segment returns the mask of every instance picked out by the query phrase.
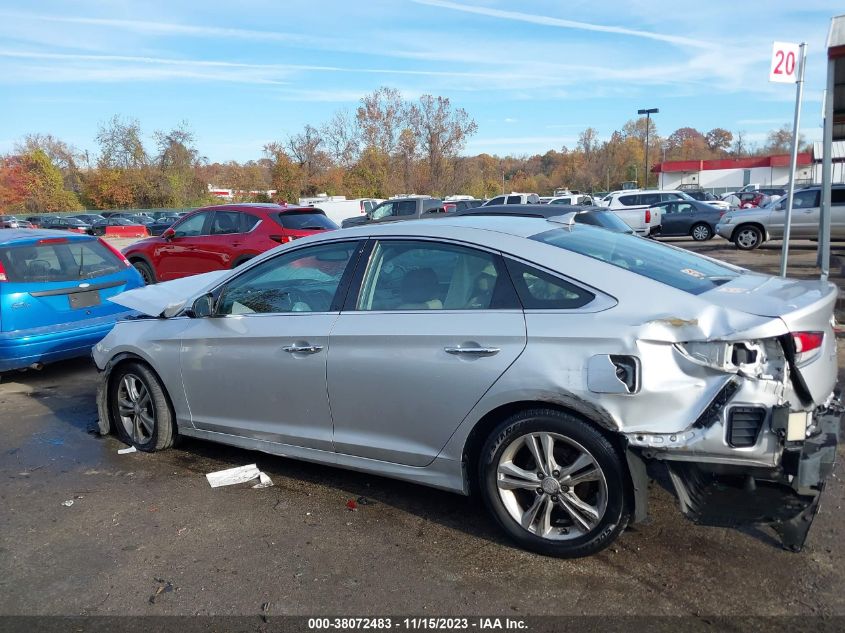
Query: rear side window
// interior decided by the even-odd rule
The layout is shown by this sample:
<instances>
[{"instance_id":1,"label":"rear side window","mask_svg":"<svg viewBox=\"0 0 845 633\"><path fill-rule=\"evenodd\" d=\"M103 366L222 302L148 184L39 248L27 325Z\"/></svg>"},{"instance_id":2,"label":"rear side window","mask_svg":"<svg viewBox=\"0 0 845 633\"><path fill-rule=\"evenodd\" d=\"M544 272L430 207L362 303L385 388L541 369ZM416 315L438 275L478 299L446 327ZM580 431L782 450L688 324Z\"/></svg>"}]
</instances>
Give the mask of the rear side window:
<instances>
[{"instance_id":1,"label":"rear side window","mask_svg":"<svg viewBox=\"0 0 845 633\"><path fill-rule=\"evenodd\" d=\"M639 196L635 195L625 195L618 198L619 203L625 206L634 206L639 204Z\"/></svg>"},{"instance_id":2,"label":"rear side window","mask_svg":"<svg viewBox=\"0 0 845 633\"><path fill-rule=\"evenodd\" d=\"M838 189L831 189L831 205L845 205L845 188Z\"/></svg>"},{"instance_id":3,"label":"rear side window","mask_svg":"<svg viewBox=\"0 0 845 633\"><path fill-rule=\"evenodd\" d=\"M293 230L332 230L339 227L322 212L310 211L295 211L276 213L273 217L283 228Z\"/></svg>"},{"instance_id":4,"label":"rear side window","mask_svg":"<svg viewBox=\"0 0 845 633\"><path fill-rule=\"evenodd\" d=\"M507 267L515 286L520 299L525 309L555 310L562 309L575 309L585 306L593 300L595 295L568 282L535 268L513 260L506 259Z\"/></svg>"},{"instance_id":5,"label":"rear side window","mask_svg":"<svg viewBox=\"0 0 845 633\"><path fill-rule=\"evenodd\" d=\"M399 216L408 216L415 215L417 207L417 202L414 200L406 200L395 203L394 208L394 215Z\"/></svg>"},{"instance_id":6,"label":"rear side window","mask_svg":"<svg viewBox=\"0 0 845 633\"><path fill-rule=\"evenodd\" d=\"M532 236L531 239L541 242L597 260L690 293L697 295L713 289L738 277L742 273L735 268L720 264L687 251L670 247L650 240L645 240L631 235L601 230L590 226L576 225L573 230L555 229Z\"/></svg>"},{"instance_id":7,"label":"rear side window","mask_svg":"<svg viewBox=\"0 0 845 633\"><path fill-rule=\"evenodd\" d=\"M116 273L124 268L123 263L101 243L95 240L84 240L53 243L15 246L0 248L0 260L6 272L6 277L9 282L28 283L40 283L84 280Z\"/></svg>"},{"instance_id":8,"label":"rear side window","mask_svg":"<svg viewBox=\"0 0 845 633\"><path fill-rule=\"evenodd\" d=\"M521 202L521 196L508 196L507 199L506 204L520 204Z\"/></svg>"}]
</instances>

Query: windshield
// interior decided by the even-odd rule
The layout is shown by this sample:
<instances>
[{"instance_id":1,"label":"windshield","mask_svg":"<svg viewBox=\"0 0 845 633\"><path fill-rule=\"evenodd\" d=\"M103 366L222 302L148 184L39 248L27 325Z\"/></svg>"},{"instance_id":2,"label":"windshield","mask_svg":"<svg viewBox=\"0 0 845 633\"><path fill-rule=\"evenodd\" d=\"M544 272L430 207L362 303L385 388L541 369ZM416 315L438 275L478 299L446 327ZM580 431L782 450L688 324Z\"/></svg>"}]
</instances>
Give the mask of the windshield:
<instances>
[{"instance_id":1,"label":"windshield","mask_svg":"<svg viewBox=\"0 0 845 633\"><path fill-rule=\"evenodd\" d=\"M601 261L695 295L705 292L736 278L741 274L741 270L709 260L684 250L678 249L632 235L598 230L592 227L583 226L573 230L555 229L534 235L530 239L551 245Z\"/></svg>"}]
</instances>

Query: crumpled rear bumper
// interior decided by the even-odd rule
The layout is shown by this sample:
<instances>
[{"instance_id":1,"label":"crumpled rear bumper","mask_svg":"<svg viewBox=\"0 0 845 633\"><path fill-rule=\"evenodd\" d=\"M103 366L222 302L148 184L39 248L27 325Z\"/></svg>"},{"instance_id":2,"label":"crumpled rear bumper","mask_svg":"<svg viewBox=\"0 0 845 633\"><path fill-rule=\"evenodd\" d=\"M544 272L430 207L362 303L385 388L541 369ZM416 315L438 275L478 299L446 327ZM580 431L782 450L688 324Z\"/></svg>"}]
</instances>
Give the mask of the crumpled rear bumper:
<instances>
[{"instance_id":1,"label":"crumpled rear bumper","mask_svg":"<svg viewBox=\"0 0 845 633\"><path fill-rule=\"evenodd\" d=\"M769 524L780 536L784 547L793 551L800 551L805 543L810 527L819 508L820 497L826 482L833 471L843 409L839 401L834 401L826 407L818 409L814 416L816 433L802 442L785 442L780 465L773 469L699 464L684 462L668 462L669 473L685 516L699 524L712 526L735 527L752 524Z\"/></svg>"}]
</instances>

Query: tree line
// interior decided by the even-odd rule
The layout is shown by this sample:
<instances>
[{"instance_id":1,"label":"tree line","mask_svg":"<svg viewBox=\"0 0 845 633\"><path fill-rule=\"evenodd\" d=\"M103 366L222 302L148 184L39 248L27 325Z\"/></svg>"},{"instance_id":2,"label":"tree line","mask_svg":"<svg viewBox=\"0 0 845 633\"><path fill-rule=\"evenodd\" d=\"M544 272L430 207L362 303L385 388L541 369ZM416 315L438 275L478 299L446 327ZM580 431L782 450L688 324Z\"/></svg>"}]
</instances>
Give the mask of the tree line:
<instances>
[{"instance_id":1,"label":"tree line","mask_svg":"<svg viewBox=\"0 0 845 633\"><path fill-rule=\"evenodd\" d=\"M745 132L717 128L704 132L687 126L662 137L653 119L640 118L629 121L603 141L592 126L583 130L572 148L565 147L530 156L462 155L468 140L478 131L478 125L464 109L454 107L447 97L424 95L416 100L405 99L398 90L384 86L363 97L355 109L337 111L328 121L316 126L308 124L301 130L266 145L260 158L244 162L211 163L201 155L188 123L152 134L152 146L146 145L139 121L116 116L101 124L95 139L96 153L82 152L50 134L29 134L16 144L13 151L0 159L0 210L9 213L97 209L193 207L221 201L208 192L208 184L235 190L238 200L271 201L264 191L276 190L273 201L296 202L299 197L321 194L384 198L398 193L469 194L483 199L510 190L547 194L562 186L589 192L616 189L625 181L656 185L654 174L645 181L645 136L649 135L649 162L736 157L789 152L791 133L786 125L769 133L765 144L749 143Z\"/></svg>"}]
</instances>

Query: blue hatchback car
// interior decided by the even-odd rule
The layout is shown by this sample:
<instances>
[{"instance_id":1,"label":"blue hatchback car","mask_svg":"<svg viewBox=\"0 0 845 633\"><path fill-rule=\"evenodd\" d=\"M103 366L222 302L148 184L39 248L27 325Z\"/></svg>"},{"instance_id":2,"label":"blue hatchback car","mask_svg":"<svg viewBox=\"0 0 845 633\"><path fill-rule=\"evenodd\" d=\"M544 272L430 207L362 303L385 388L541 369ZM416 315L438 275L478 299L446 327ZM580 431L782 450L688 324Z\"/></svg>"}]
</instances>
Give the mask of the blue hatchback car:
<instances>
[{"instance_id":1,"label":"blue hatchback car","mask_svg":"<svg viewBox=\"0 0 845 633\"><path fill-rule=\"evenodd\" d=\"M116 321L130 313L124 308L107 300L118 293L144 285L141 277L118 250L97 237L54 230L11 229L0 231L0 372L89 354L92 347L110 331Z\"/></svg>"}]
</instances>

